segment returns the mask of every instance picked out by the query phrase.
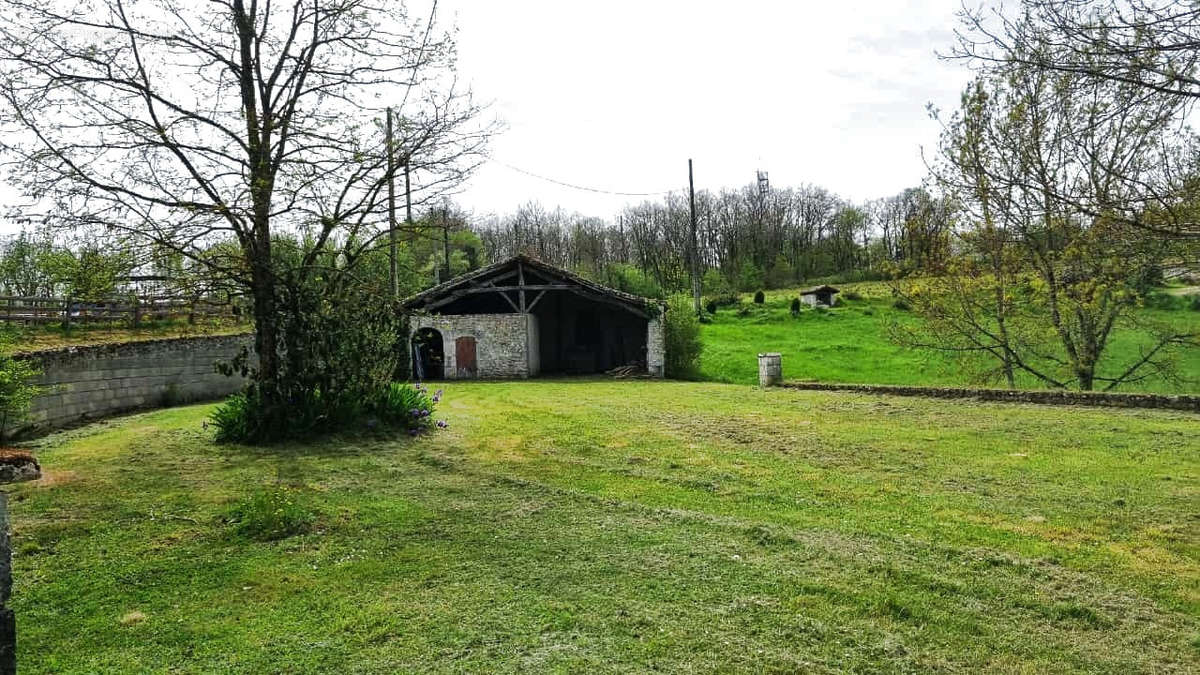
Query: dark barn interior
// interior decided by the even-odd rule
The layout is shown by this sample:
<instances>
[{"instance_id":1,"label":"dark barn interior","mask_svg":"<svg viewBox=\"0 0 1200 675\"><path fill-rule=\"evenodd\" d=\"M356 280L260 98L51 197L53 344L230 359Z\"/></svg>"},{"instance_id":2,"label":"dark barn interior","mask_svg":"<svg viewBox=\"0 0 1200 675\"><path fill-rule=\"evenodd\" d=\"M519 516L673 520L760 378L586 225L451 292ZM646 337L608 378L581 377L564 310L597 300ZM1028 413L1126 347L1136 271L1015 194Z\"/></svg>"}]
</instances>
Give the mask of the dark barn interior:
<instances>
[{"instance_id":1,"label":"dark barn interior","mask_svg":"<svg viewBox=\"0 0 1200 675\"><path fill-rule=\"evenodd\" d=\"M544 373L583 374L601 373L616 367L645 361L647 321L629 311L587 299L569 292L557 291L547 295L532 312L538 319L541 365Z\"/></svg>"}]
</instances>

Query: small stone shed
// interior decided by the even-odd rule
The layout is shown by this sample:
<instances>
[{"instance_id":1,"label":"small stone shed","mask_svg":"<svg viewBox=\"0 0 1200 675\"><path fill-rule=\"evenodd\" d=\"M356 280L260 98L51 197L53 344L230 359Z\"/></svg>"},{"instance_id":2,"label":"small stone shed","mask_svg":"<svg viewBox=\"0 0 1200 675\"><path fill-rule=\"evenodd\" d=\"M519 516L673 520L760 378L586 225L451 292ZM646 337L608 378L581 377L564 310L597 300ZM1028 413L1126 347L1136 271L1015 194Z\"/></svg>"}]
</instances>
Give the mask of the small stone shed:
<instances>
[{"instance_id":1,"label":"small stone shed","mask_svg":"<svg viewBox=\"0 0 1200 675\"><path fill-rule=\"evenodd\" d=\"M836 295L840 291L835 287L826 285L819 285L801 291L801 301L811 307L821 306L832 307L836 302Z\"/></svg>"},{"instance_id":2,"label":"small stone shed","mask_svg":"<svg viewBox=\"0 0 1200 675\"><path fill-rule=\"evenodd\" d=\"M528 256L519 255L455 278L409 298L402 305L411 316L409 341L414 379L526 378L554 374L597 374L617 367L636 364L651 376L662 377L665 351L661 317L666 307L660 302L611 289Z\"/></svg>"}]
</instances>

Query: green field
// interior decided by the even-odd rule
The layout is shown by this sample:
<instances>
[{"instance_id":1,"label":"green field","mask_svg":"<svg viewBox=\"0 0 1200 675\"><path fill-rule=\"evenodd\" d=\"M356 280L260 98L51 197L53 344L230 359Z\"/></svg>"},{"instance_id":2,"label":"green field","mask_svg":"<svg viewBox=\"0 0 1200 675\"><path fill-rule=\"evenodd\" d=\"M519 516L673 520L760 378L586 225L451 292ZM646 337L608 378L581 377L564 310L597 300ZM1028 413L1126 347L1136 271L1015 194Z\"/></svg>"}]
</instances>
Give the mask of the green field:
<instances>
[{"instance_id":1,"label":"green field","mask_svg":"<svg viewBox=\"0 0 1200 675\"><path fill-rule=\"evenodd\" d=\"M899 346L889 339L887 325L891 321L914 324L919 320L909 312L894 309L886 284L870 282L840 286L844 290L839 306L827 312L805 309L798 318L790 316L790 300L798 295L797 289L768 291L764 305L753 305L749 294L742 301L751 310L747 316L739 316L733 307L720 307L713 322L702 326L701 378L711 381L748 384L757 383L757 352L780 352L783 356L784 375L787 379L850 383L931 386L1000 386L1000 382L986 382L971 373L984 370L976 363L957 361L944 353ZM1177 362L1177 374L1182 381L1170 381L1158 376L1123 387L1119 390L1161 393L1200 393L1200 348L1191 348ZM1146 338L1131 331L1118 331L1110 345L1112 364L1127 364L1137 359ZM1184 309L1168 310L1140 309L1141 315L1200 332L1200 312ZM1039 388L1039 383L1028 375L1017 382L1021 388ZM847 291L859 292L861 300L844 300Z\"/></svg>"},{"instance_id":2,"label":"green field","mask_svg":"<svg viewBox=\"0 0 1200 675\"><path fill-rule=\"evenodd\" d=\"M47 476L37 483L10 486L21 672L176 672L615 671L1196 672L1200 667L1200 429L1194 414L969 403L672 382L577 380L449 385L438 416L450 419L450 430L419 439L345 438L262 450L213 444L202 424L210 406L178 408L121 419L44 439L36 450ZM318 514L310 532L276 542L245 540L227 520L233 503L277 483L291 486L295 501Z\"/></svg>"}]
</instances>

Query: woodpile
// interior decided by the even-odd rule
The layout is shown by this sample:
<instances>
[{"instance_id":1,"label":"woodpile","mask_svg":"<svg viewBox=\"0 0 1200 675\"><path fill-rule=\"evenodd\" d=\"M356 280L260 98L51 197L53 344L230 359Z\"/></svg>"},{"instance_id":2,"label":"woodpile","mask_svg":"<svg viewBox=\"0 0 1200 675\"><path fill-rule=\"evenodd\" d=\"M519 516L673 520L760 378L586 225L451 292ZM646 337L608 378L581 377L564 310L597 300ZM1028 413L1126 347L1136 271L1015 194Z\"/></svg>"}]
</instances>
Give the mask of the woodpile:
<instances>
[{"instance_id":1,"label":"woodpile","mask_svg":"<svg viewBox=\"0 0 1200 675\"><path fill-rule=\"evenodd\" d=\"M645 368L639 364L627 364L629 365L619 366L605 372L605 374L618 379L622 379L644 377L648 377Z\"/></svg>"}]
</instances>

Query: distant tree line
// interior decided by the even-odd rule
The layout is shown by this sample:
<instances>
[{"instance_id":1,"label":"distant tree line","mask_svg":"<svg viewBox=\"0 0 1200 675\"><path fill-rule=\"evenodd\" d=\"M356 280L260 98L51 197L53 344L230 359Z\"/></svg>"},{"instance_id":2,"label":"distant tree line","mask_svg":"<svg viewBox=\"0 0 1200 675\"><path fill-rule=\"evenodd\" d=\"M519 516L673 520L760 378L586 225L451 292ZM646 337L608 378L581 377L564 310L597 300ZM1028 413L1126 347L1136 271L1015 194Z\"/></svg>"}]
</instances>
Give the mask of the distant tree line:
<instances>
[{"instance_id":1,"label":"distant tree line","mask_svg":"<svg viewBox=\"0 0 1200 675\"><path fill-rule=\"evenodd\" d=\"M898 269L927 267L946 257L955 213L953 205L921 188L911 188L893 196L857 205L817 185L762 190L753 186L716 192L701 191L696 194L698 254L706 292L786 287L824 278L881 278ZM527 202L511 214L489 220L475 226L490 262L521 252L600 278L640 276L642 290L681 291L689 288L692 256L689 206L686 194L670 194L661 201L628 206L612 222Z\"/></svg>"},{"instance_id":2,"label":"distant tree line","mask_svg":"<svg viewBox=\"0 0 1200 675\"><path fill-rule=\"evenodd\" d=\"M57 242L47 229L23 231L0 243L0 295L23 297L70 297L82 300L96 300L110 297L123 287L135 265L132 253L127 249L87 241L69 245Z\"/></svg>"}]
</instances>

